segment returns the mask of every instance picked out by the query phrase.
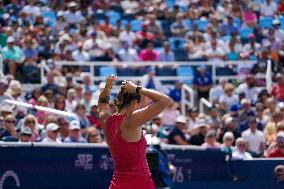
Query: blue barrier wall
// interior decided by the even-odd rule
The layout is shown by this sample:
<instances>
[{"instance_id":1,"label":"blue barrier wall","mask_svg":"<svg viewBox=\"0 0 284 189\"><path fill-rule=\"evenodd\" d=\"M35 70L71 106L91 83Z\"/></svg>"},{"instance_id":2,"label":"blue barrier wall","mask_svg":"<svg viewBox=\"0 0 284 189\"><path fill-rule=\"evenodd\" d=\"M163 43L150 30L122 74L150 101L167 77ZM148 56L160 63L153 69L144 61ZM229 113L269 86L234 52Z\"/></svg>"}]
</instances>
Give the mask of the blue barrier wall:
<instances>
[{"instance_id":1,"label":"blue barrier wall","mask_svg":"<svg viewBox=\"0 0 284 189\"><path fill-rule=\"evenodd\" d=\"M0 189L17 189L15 188L28 189L107 189L110 182L113 170L112 160L108 149L102 145L65 145L55 146L40 144L5 144L0 147ZM284 188L284 184L276 183L273 172L276 165L280 164L284 164L284 160L260 160L225 162L224 155L221 151L209 151L201 149L189 148L186 149L169 146L163 147L167 151L170 161L176 166L177 171L173 178L174 182L173 189L206 189L226 189L273 189Z\"/></svg>"}]
</instances>

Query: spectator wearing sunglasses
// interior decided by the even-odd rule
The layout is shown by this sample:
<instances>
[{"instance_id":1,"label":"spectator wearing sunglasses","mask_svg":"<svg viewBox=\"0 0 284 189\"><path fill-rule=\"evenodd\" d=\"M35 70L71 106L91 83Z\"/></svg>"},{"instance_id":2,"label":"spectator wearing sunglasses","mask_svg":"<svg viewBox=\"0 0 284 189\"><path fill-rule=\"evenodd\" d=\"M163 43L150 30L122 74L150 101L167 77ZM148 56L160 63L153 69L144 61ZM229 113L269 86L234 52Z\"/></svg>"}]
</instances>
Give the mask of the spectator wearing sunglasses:
<instances>
[{"instance_id":1,"label":"spectator wearing sunglasses","mask_svg":"<svg viewBox=\"0 0 284 189\"><path fill-rule=\"evenodd\" d=\"M14 116L13 115L10 115L6 116L4 120L5 122L5 126L4 130L0 136L0 138L6 137L9 136L17 137L17 134L15 128L16 120Z\"/></svg>"},{"instance_id":2,"label":"spectator wearing sunglasses","mask_svg":"<svg viewBox=\"0 0 284 189\"><path fill-rule=\"evenodd\" d=\"M86 139L88 143L102 143L102 139L100 133L98 129L94 127L89 127L87 130Z\"/></svg>"},{"instance_id":3,"label":"spectator wearing sunglasses","mask_svg":"<svg viewBox=\"0 0 284 189\"><path fill-rule=\"evenodd\" d=\"M30 128L24 127L23 127L20 132L19 138L19 142L32 142L32 130Z\"/></svg>"},{"instance_id":4,"label":"spectator wearing sunglasses","mask_svg":"<svg viewBox=\"0 0 284 189\"><path fill-rule=\"evenodd\" d=\"M278 133L276 139L276 144L274 148L272 149L268 155L268 157L273 158L277 158L284 157L284 131L282 131Z\"/></svg>"},{"instance_id":5,"label":"spectator wearing sunglasses","mask_svg":"<svg viewBox=\"0 0 284 189\"><path fill-rule=\"evenodd\" d=\"M42 142L57 143L61 143L60 139L58 138L59 130L60 129L58 125L54 123L50 123L46 126L46 130L47 134L46 138L43 139Z\"/></svg>"},{"instance_id":6,"label":"spectator wearing sunglasses","mask_svg":"<svg viewBox=\"0 0 284 189\"><path fill-rule=\"evenodd\" d=\"M239 160L248 159L252 159L252 156L247 152L246 151L246 142L244 138L241 137L236 140L236 150L237 151L233 152L232 157L233 160Z\"/></svg>"}]
</instances>

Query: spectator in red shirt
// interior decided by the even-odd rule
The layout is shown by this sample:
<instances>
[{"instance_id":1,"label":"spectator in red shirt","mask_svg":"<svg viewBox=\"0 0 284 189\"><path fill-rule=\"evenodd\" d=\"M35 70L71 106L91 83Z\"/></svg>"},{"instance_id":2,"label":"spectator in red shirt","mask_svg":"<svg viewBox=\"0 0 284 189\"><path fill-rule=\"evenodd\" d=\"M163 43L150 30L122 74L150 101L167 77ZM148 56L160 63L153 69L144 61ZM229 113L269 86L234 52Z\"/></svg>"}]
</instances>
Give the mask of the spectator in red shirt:
<instances>
[{"instance_id":1,"label":"spectator in red shirt","mask_svg":"<svg viewBox=\"0 0 284 189\"><path fill-rule=\"evenodd\" d=\"M146 49L145 49L141 51L139 56L140 56L141 61L157 61L158 57L158 56L157 52L153 50L153 44L152 42L148 42Z\"/></svg>"},{"instance_id":2,"label":"spectator in red shirt","mask_svg":"<svg viewBox=\"0 0 284 189\"><path fill-rule=\"evenodd\" d=\"M280 0L279 4L278 5L278 13L282 15L284 14L284 0Z\"/></svg>"},{"instance_id":3,"label":"spectator in red shirt","mask_svg":"<svg viewBox=\"0 0 284 189\"><path fill-rule=\"evenodd\" d=\"M109 37L113 29L109 22L109 18L107 17L104 18L104 23L100 26L100 30L102 30L106 35L107 36Z\"/></svg>"},{"instance_id":4,"label":"spectator in red shirt","mask_svg":"<svg viewBox=\"0 0 284 189\"><path fill-rule=\"evenodd\" d=\"M277 73L276 76L276 83L273 87L271 93L271 95L275 97L277 101L284 101L284 78L282 74L281 73Z\"/></svg>"},{"instance_id":5,"label":"spectator in red shirt","mask_svg":"<svg viewBox=\"0 0 284 189\"><path fill-rule=\"evenodd\" d=\"M100 128L99 122L98 120L99 116L98 101L94 99L92 101L91 99L90 106L90 113L87 117L91 124L93 126L97 128Z\"/></svg>"},{"instance_id":6,"label":"spectator in red shirt","mask_svg":"<svg viewBox=\"0 0 284 189\"><path fill-rule=\"evenodd\" d=\"M141 48L145 48L147 43L149 42L153 42L155 37L153 33L148 32L148 25L147 23L143 23L142 26L141 31L136 33L136 41L139 47Z\"/></svg>"},{"instance_id":7,"label":"spectator in red shirt","mask_svg":"<svg viewBox=\"0 0 284 189\"><path fill-rule=\"evenodd\" d=\"M284 132L279 132L277 135L276 142L276 146L269 152L268 157L275 158L284 157Z\"/></svg>"}]
</instances>

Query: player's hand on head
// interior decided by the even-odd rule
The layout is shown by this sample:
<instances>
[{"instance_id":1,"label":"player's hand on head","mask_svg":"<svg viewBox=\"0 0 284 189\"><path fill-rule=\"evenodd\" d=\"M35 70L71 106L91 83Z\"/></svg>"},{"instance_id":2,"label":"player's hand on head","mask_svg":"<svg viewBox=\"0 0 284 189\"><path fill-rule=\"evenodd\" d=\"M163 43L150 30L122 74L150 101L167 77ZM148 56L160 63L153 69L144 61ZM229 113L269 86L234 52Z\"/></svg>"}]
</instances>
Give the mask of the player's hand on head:
<instances>
[{"instance_id":1,"label":"player's hand on head","mask_svg":"<svg viewBox=\"0 0 284 189\"><path fill-rule=\"evenodd\" d=\"M135 93L136 91L137 85L132 82L133 81L128 81L124 80L121 85L121 88L125 90L129 93Z\"/></svg>"}]
</instances>

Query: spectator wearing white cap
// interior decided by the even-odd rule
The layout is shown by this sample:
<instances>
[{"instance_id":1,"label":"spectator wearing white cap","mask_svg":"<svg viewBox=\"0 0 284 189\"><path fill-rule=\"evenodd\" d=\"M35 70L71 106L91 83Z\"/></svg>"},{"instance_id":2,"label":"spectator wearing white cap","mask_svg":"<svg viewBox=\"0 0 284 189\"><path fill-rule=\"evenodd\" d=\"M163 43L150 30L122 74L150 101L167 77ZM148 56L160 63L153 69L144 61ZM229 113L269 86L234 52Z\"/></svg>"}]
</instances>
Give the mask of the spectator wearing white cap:
<instances>
[{"instance_id":1,"label":"spectator wearing white cap","mask_svg":"<svg viewBox=\"0 0 284 189\"><path fill-rule=\"evenodd\" d=\"M203 144L205 139L205 137L208 131L209 126L207 120L206 120L202 118L201 118L197 120L195 125L194 127L196 131L196 134L192 135L189 140L189 143L193 145L199 145L199 146Z\"/></svg>"},{"instance_id":2,"label":"spectator wearing white cap","mask_svg":"<svg viewBox=\"0 0 284 189\"><path fill-rule=\"evenodd\" d=\"M19 137L19 142L32 142L32 130L30 128L24 127L23 127L20 132Z\"/></svg>"},{"instance_id":3,"label":"spectator wearing white cap","mask_svg":"<svg viewBox=\"0 0 284 189\"><path fill-rule=\"evenodd\" d=\"M233 152L232 157L233 160L243 160L252 159L252 156L247 152L246 151L246 142L244 138L238 138L236 141L236 151Z\"/></svg>"},{"instance_id":4,"label":"spectator wearing white cap","mask_svg":"<svg viewBox=\"0 0 284 189\"><path fill-rule=\"evenodd\" d=\"M83 22L84 22L84 17L82 15L81 11L77 9L79 5L74 1L72 1L66 6L68 6L68 10L64 12L63 17L64 15L64 18L68 24L79 24Z\"/></svg>"},{"instance_id":5,"label":"spectator wearing white cap","mask_svg":"<svg viewBox=\"0 0 284 189\"><path fill-rule=\"evenodd\" d=\"M222 139L223 142L221 146L222 151L224 151L225 152L228 159L230 159L232 156L232 154L235 149L233 146L234 140L235 138L232 132L226 132L223 137L223 141Z\"/></svg>"},{"instance_id":6,"label":"spectator wearing white cap","mask_svg":"<svg viewBox=\"0 0 284 189\"><path fill-rule=\"evenodd\" d=\"M229 116L225 118L223 125L223 127L219 129L218 134L219 132L218 137L218 141L221 142L223 141L223 136L224 138L225 133L229 132L233 133L234 137L234 138L238 138L242 136L241 135L237 130L236 128L237 124L237 120L234 118L230 116Z\"/></svg>"},{"instance_id":7,"label":"spectator wearing white cap","mask_svg":"<svg viewBox=\"0 0 284 189\"><path fill-rule=\"evenodd\" d=\"M279 19L274 19L272 23L273 28L275 32L274 34L276 39L279 41L284 41L284 30L280 28L281 24Z\"/></svg>"},{"instance_id":8,"label":"spectator wearing white cap","mask_svg":"<svg viewBox=\"0 0 284 189\"><path fill-rule=\"evenodd\" d=\"M43 139L42 142L55 143L61 143L60 139L58 137L59 131L60 129L58 125L54 123L49 123L49 125L48 123L46 127L45 131L46 129L46 134L47 134L46 138Z\"/></svg>"},{"instance_id":9,"label":"spectator wearing white cap","mask_svg":"<svg viewBox=\"0 0 284 189\"><path fill-rule=\"evenodd\" d=\"M80 128L81 130L80 125L80 123L76 120L72 120L69 124L69 136L64 139L64 142L67 143L86 143L86 141L81 135Z\"/></svg>"},{"instance_id":10,"label":"spectator wearing white cap","mask_svg":"<svg viewBox=\"0 0 284 189\"><path fill-rule=\"evenodd\" d=\"M186 125L187 121L185 116L184 116L181 115L176 118L176 123L174 128L169 134L168 138L168 142L169 144L182 145L187 145L186 137L183 131L186 130L187 126Z\"/></svg>"},{"instance_id":11,"label":"spectator wearing white cap","mask_svg":"<svg viewBox=\"0 0 284 189\"><path fill-rule=\"evenodd\" d=\"M6 63L7 67L8 73L14 76L16 76L17 69L22 65L25 59L25 56L23 50L18 46L14 45L15 41L14 37L11 36L7 38L7 46L4 47L1 52L3 59L5 65Z\"/></svg>"}]
</instances>

